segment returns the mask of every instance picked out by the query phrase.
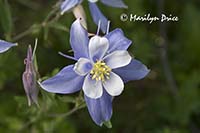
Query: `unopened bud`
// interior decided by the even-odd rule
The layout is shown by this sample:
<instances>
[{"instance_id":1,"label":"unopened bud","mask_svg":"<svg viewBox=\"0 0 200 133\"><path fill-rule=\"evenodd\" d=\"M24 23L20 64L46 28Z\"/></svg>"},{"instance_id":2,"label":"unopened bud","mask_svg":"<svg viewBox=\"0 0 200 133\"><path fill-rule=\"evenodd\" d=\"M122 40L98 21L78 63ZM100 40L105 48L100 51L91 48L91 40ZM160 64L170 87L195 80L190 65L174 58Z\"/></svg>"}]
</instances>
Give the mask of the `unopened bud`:
<instances>
[{"instance_id":1,"label":"unopened bud","mask_svg":"<svg viewBox=\"0 0 200 133\"><path fill-rule=\"evenodd\" d=\"M25 60L24 61L25 66L26 64L25 72L24 70L23 76L22 78L24 87L27 97L28 101L28 105L31 106L32 103L34 103L38 105L37 99L38 95L37 81L36 77L36 73L34 65L33 55L31 45L29 45L27 53L27 56Z\"/></svg>"}]
</instances>

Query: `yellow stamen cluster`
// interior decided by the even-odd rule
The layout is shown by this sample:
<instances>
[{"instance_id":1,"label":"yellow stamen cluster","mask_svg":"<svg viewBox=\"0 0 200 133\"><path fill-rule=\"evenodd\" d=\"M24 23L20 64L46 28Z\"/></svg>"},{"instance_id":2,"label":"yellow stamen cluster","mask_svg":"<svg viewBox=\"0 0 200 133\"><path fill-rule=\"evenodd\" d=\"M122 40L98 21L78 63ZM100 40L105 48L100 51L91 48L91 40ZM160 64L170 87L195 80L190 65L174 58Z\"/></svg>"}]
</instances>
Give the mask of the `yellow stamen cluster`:
<instances>
[{"instance_id":1,"label":"yellow stamen cluster","mask_svg":"<svg viewBox=\"0 0 200 133\"><path fill-rule=\"evenodd\" d=\"M111 68L110 68L106 65L107 64L102 61L98 61L94 64L93 68L90 73L92 77L92 79L96 79L94 80L98 81L102 80L100 81L105 81L105 77L107 79L109 79L110 74L111 70Z\"/></svg>"}]
</instances>

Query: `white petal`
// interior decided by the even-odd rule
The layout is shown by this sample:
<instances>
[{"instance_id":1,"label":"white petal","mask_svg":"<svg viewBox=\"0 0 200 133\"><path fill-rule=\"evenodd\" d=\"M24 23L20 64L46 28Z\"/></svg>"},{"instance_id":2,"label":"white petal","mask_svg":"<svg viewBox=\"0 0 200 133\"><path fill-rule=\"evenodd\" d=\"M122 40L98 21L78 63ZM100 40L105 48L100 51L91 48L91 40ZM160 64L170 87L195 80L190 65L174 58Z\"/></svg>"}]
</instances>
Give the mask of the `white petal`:
<instances>
[{"instance_id":1,"label":"white petal","mask_svg":"<svg viewBox=\"0 0 200 133\"><path fill-rule=\"evenodd\" d=\"M112 72L110 74L110 79L107 79L104 83L103 81L103 85L106 91L112 96L117 96L121 94L124 88L124 84L121 78L116 74Z\"/></svg>"},{"instance_id":2,"label":"white petal","mask_svg":"<svg viewBox=\"0 0 200 133\"><path fill-rule=\"evenodd\" d=\"M90 74L88 74L85 78L83 85L83 90L85 95L90 98L96 99L101 97L103 93L103 89L101 81L92 80L90 76Z\"/></svg>"},{"instance_id":3,"label":"white petal","mask_svg":"<svg viewBox=\"0 0 200 133\"><path fill-rule=\"evenodd\" d=\"M80 58L76 64L75 65L74 70L78 75L83 76L87 74L92 68L92 64L91 64L90 60L89 60L85 58Z\"/></svg>"},{"instance_id":4,"label":"white petal","mask_svg":"<svg viewBox=\"0 0 200 133\"><path fill-rule=\"evenodd\" d=\"M114 52L113 52L105 57L104 56L104 60L106 64L107 65L112 69L118 68L121 67L128 65L131 61L132 58L127 51L123 50L119 50Z\"/></svg>"},{"instance_id":5,"label":"white petal","mask_svg":"<svg viewBox=\"0 0 200 133\"><path fill-rule=\"evenodd\" d=\"M102 58L105 54L107 51L109 47L109 43L108 39L104 37L95 36L91 38L89 42L89 50L90 58L95 62L98 60L102 59Z\"/></svg>"}]
</instances>

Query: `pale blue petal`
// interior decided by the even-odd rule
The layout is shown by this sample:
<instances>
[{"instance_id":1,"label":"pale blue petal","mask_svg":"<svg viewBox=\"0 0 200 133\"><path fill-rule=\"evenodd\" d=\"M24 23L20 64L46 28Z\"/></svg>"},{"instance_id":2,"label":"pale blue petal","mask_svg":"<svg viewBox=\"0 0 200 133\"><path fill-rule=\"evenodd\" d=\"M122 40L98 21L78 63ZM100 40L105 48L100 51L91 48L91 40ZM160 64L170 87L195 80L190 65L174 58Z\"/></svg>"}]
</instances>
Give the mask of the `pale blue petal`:
<instances>
[{"instance_id":1,"label":"pale blue petal","mask_svg":"<svg viewBox=\"0 0 200 133\"><path fill-rule=\"evenodd\" d=\"M61 14L63 14L63 13L68 11L72 9L74 7L82 2L82 0L66 0L61 3L61 8L60 6L61 10Z\"/></svg>"},{"instance_id":2,"label":"pale blue petal","mask_svg":"<svg viewBox=\"0 0 200 133\"><path fill-rule=\"evenodd\" d=\"M77 75L73 70L74 65L71 65L64 68L57 74L53 77L46 80L39 84L45 90L49 92L56 93L64 94L73 93L78 91L82 88L84 77L82 76Z\"/></svg>"},{"instance_id":3,"label":"pale blue petal","mask_svg":"<svg viewBox=\"0 0 200 133\"><path fill-rule=\"evenodd\" d=\"M124 4L123 0L99 0L106 5L119 8L128 8L128 6Z\"/></svg>"},{"instance_id":4,"label":"pale blue petal","mask_svg":"<svg viewBox=\"0 0 200 133\"><path fill-rule=\"evenodd\" d=\"M128 51L122 50L117 50L119 51L115 51L108 55L103 58L103 59L107 66L108 66L112 69L118 68L121 67L128 65L131 61L132 57L129 55Z\"/></svg>"},{"instance_id":5,"label":"pale blue petal","mask_svg":"<svg viewBox=\"0 0 200 133\"><path fill-rule=\"evenodd\" d=\"M131 45L132 41L125 37L123 31L120 29L118 28L114 30L105 36L109 41L109 48L108 52L110 53L116 50L127 50L130 45Z\"/></svg>"},{"instance_id":6,"label":"pale blue petal","mask_svg":"<svg viewBox=\"0 0 200 133\"><path fill-rule=\"evenodd\" d=\"M92 17L95 24L98 25L100 21L101 24L100 27L103 33L105 33L107 30L108 21L106 17L104 16L95 3L89 2L89 6Z\"/></svg>"},{"instance_id":7,"label":"pale blue petal","mask_svg":"<svg viewBox=\"0 0 200 133\"><path fill-rule=\"evenodd\" d=\"M74 67L74 70L77 74L81 76L85 76L93 67L92 62L89 60L85 58L80 58L77 62Z\"/></svg>"},{"instance_id":8,"label":"pale blue petal","mask_svg":"<svg viewBox=\"0 0 200 133\"><path fill-rule=\"evenodd\" d=\"M16 46L18 45L15 43L10 43L3 40L0 40L0 53L7 52L5 51L9 50L11 47Z\"/></svg>"},{"instance_id":9,"label":"pale blue petal","mask_svg":"<svg viewBox=\"0 0 200 133\"><path fill-rule=\"evenodd\" d=\"M103 93L103 90L101 81L97 81L94 79L92 79L90 74L88 74L85 78L83 85L83 91L86 96L91 98L96 99L101 97Z\"/></svg>"},{"instance_id":10,"label":"pale blue petal","mask_svg":"<svg viewBox=\"0 0 200 133\"><path fill-rule=\"evenodd\" d=\"M124 89L124 84L121 78L116 74L112 72L111 72L109 76L109 79L105 80L105 82L103 82L103 86L109 95L113 96L117 96L121 94Z\"/></svg>"},{"instance_id":11,"label":"pale blue petal","mask_svg":"<svg viewBox=\"0 0 200 133\"><path fill-rule=\"evenodd\" d=\"M88 54L88 44L89 42L88 33L82 26L79 19L78 19L72 24L70 32L70 42L72 49L74 53L74 57L77 59L81 58L80 57L84 58L88 58L89 57Z\"/></svg>"},{"instance_id":12,"label":"pale blue petal","mask_svg":"<svg viewBox=\"0 0 200 133\"><path fill-rule=\"evenodd\" d=\"M92 99L88 97L85 94L85 99L90 115L95 123L100 126L102 126L103 122L108 121L111 119L112 115L112 97L104 90L102 97L97 99Z\"/></svg>"},{"instance_id":13,"label":"pale blue petal","mask_svg":"<svg viewBox=\"0 0 200 133\"><path fill-rule=\"evenodd\" d=\"M139 61L134 59L132 59L131 64L130 62L127 66L112 70L114 71L112 72L114 72L120 76L123 80L125 82L127 82L131 80L139 80L145 77L150 71L146 66Z\"/></svg>"},{"instance_id":14,"label":"pale blue petal","mask_svg":"<svg viewBox=\"0 0 200 133\"><path fill-rule=\"evenodd\" d=\"M89 52L91 60L93 60L95 62L98 60L102 59L102 58L106 53L109 47L109 43L107 39L108 38L97 36L95 36L91 38L89 42Z\"/></svg>"}]
</instances>

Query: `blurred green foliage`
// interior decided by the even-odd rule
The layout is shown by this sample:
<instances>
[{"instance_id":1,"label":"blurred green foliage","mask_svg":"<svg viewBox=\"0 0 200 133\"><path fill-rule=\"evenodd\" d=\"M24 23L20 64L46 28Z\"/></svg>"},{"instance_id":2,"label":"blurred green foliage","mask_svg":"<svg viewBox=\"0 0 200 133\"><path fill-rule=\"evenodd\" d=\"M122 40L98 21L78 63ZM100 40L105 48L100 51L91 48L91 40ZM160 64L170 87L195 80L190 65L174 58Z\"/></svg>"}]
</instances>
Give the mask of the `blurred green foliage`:
<instances>
[{"instance_id":1,"label":"blurred green foliage","mask_svg":"<svg viewBox=\"0 0 200 133\"><path fill-rule=\"evenodd\" d=\"M129 50L134 57L140 60L150 68L151 72L145 79L138 81L133 81L128 83L124 92L120 97L116 97L113 103L114 114L111 120L113 126L111 130L104 127L100 128L93 123L86 108L77 111L72 114L69 114L74 105L79 106L83 99L77 99L79 94L67 95L57 95L48 93L41 90L39 96L40 109L35 106L28 107L26 97L22 85L21 76L24 70L24 66L23 61L26 55L26 50L29 44L34 44L35 37L39 39L37 53L38 67L41 77L54 75L59 69L74 62L57 55L59 50L70 55L69 32L70 25L75 19L71 13L67 13L61 17L56 21L42 25L46 17L54 8L56 1L42 0L0 0L0 38L19 43L19 46L5 53L0 55L0 132L8 133L13 132L33 133L54 132L62 133L88 132L139 133L200 133L200 62L199 58L200 54L200 16L200 2L197 0L189 1L185 0L179 1L175 1L171 0L165 1L163 13L168 14L172 14L179 17L179 21L166 23L167 46L166 50L169 63L169 67L177 87L174 95L173 88L168 84L163 64L160 57L160 46L160 42L163 38L159 31L159 23L155 22L151 24L147 22L124 22L120 21L120 14L124 13L142 15L150 13L154 16L158 15L159 6L158 1L150 0L124 0L129 7L128 9L120 9L108 7L100 3L99 4L103 12L111 21L111 30L118 27L122 28L126 36L131 39L134 43ZM89 32L95 33L97 27L92 22L88 8L87 1L83 4L87 14L89 26Z\"/></svg>"}]
</instances>

